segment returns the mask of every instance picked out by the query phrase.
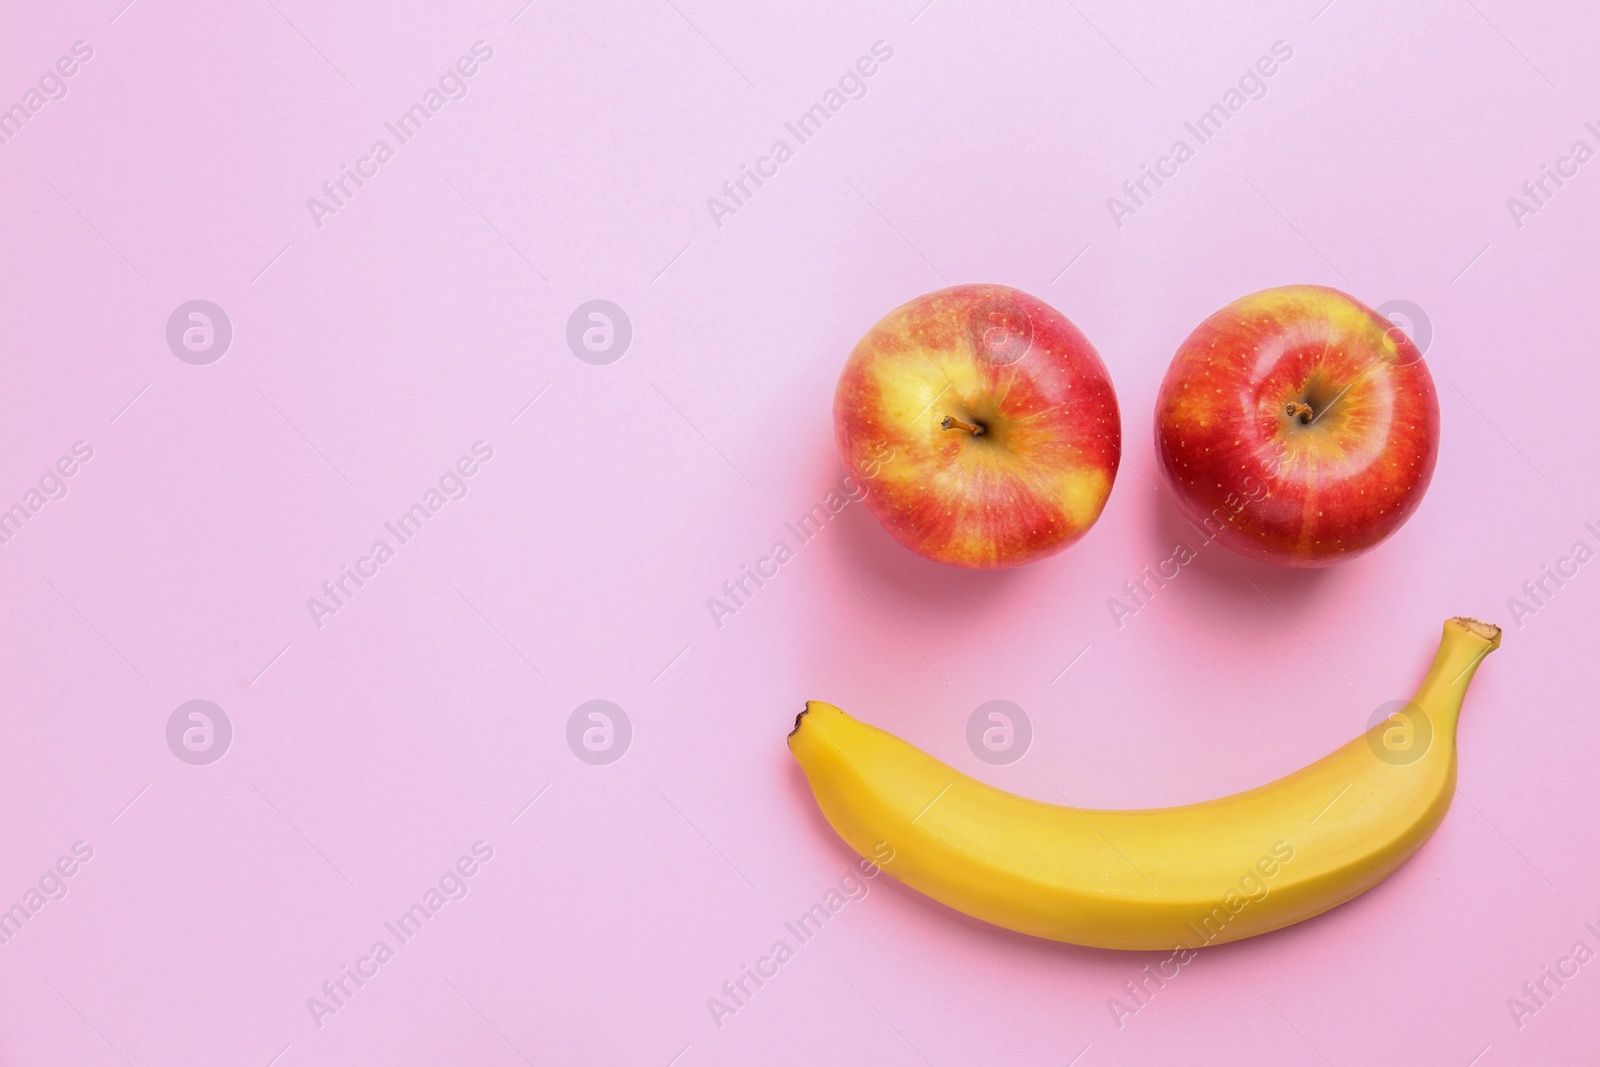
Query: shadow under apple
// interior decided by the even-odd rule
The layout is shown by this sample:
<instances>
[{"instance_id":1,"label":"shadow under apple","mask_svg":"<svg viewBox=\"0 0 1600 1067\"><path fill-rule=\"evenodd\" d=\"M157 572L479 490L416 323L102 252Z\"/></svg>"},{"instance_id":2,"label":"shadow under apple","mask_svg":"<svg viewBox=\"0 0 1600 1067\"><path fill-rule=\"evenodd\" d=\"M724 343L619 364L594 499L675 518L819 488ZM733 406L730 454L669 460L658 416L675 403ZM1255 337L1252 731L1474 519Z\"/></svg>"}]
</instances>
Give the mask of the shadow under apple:
<instances>
[{"instance_id":1,"label":"shadow under apple","mask_svg":"<svg viewBox=\"0 0 1600 1067\"><path fill-rule=\"evenodd\" d=\"M1182 545L1187 545L1195 556L1182 566L1182 573L1204 589L1206 601L1226 611L1236 609L1251 614L1265 612L1276 617L1278 608L1301 607L1318 602L1330 587L1330 573L1338 566L1305 568L1285 566L1245 557L1211 536L1207 530L1187 519L1167 491L1148 497L1150 525L1159 530L1170 557Z\"/></svg>"},{"instance_id":2,"label":"shadow under apple","mask_svg":"<svg viewBox=\"0 0 1600 1067\"><path fill-rule=\"evenodd\" d=\"M950 611L970 620L1004 609L1005 593L1018 582L1020 568L985 570L963 568L927 559L896 541L863 501L839 516L839 546L849 579L858 583L870 576L876 588L883 589L912 608L937 612Z\"/></svg>"}]
</instances>

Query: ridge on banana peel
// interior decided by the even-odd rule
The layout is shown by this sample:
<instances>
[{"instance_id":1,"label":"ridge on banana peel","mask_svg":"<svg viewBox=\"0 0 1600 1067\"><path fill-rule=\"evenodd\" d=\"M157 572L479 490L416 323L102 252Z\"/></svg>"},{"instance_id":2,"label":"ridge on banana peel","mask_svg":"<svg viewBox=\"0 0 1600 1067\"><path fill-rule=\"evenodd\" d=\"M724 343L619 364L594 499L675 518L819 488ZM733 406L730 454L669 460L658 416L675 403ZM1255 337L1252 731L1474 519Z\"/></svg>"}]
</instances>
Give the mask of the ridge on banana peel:
<instances>
[{"instance_id":1,"label":"ridge on banana peel","mask_svg":"<svg viewBox=\"0 0 1600 1067\"><path fill-rule=\"evenodd\" d=\"M1182 806L1141 810L1088 810L1039 802L980 783L885 731L857 721L830 703L808 701L787 741L829 823L856 852L914 889L966 914L1017 932L1083 945L1128 950L1196 948L1264 933L1316 916L1369 890L1393 872L1431 836L1451 805L1456 777L1456 727L1463 696L1480 661L1500 644L1501 628L1461 616L1447 621L1435 660L1407 708L1327 756L1276 781L1235 795Z\"/></svg>"}]
</instances>

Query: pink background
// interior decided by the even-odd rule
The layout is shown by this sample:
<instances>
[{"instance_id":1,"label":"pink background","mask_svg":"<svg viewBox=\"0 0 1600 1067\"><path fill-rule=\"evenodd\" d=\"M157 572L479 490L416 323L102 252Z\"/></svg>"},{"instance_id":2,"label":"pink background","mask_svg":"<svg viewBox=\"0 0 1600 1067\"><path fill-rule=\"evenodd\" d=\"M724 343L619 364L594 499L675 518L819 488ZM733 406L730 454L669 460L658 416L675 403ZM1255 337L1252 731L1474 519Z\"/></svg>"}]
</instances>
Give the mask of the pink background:
<instances>
[{"instance_id":1,"label":"pink background","mask_svg":"<svg viewBox=\"0 0 1600 1067\"><path fill-rule=\"evenodd\" d=\"M0 104L18 100L79 39L94 55L0 152L3 241L0 507L16 502L80 439L94 455L0 552L6 735L0 755L0 907L19 900L79 840L94 854L0 951L0 1063L112 1065L984 1063L1556 1064L1593 1058L1600 964L1592 961L1519 1029L1506 1002L1600 923L1596 562L1516 628L1506 602L1600 520L1594 461L1600 163L1590 163L1519 226L1505 203L1600 121L1593 7L1465 0L1133 5L707 3L314 4L299 0L10 3L0 44ZM1191 801L1259 784L1331 751L1420 678L1444 617L1464 612L1508 626L1504 647L1481 670L1462 724L1461 798L1434 839L1393 879L1329 917L1205 953L1119 1028L1107 1004L1155 956L1084 950L987 929L879 878L719 1029L706 1005L850 868L782 744L803 698L826 698L1007 789L1095 807ZM912 557L853 504L719 629L705 604L840 480L828 409L843 356L880 314L919 293L963 280L1011 283L1064 310L1099 347L1121 400L1128 456L1102 521L1070 552L1014 573L961 573ZM1150 416L1162 371L1189 328L1239 294L1295 281L1424 308L1445 425L1438 474L1418 516L1371 556L1322 574L1286 573L1210 549L1119 630L1105 601L1189 533L1154 479ZM467 87L319 229L305 205L479 39L494 49ZM1279 40L1294 51L1255 99L1119 229L1105 204ZM894 56L745 206L716 226L705 204L880 39ZM493 460L320 629L305 606L480 439ZM306 1005L478 840L494 849L467 887L319 1028ZM1036 734L1020 763L989 768L966 748L968 714L996 697L1022 705ZM193 367L167 349L167 316L195 297L225 308L235 335L223 359ZM235 732L221 761L192 767L167 748L167 718L192 698L220 704ZM589 366L566 346L568 315L592 298L625 308L634 338L619 362ZM595 697L625 708L634 738L620 761L592 767L567 747L568 715Z\"/></svg>"}]
</instances>

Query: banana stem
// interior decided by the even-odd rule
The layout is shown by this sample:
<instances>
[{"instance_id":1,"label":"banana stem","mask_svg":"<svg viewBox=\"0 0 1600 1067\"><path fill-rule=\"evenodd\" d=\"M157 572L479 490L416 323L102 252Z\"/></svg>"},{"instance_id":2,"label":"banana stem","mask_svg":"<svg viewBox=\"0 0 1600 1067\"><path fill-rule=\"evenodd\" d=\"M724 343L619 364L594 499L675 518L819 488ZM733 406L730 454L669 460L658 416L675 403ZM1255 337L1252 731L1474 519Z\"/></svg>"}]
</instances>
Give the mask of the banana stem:
<instances>
[{"instance_id":1,"label":"banana stem","mask_svg":"<svg viewBox=\"0 0 1600 1067\"><path fill-rule=\"evenodd\" d=\"M1478 666L1487 655L1500 646L1501 630L1498 626L1467 617L1455 617L1445 622L1440 645L1434 661L1417 692L1415 701L1443 720L1437 724L1453 738L1463 697Z\"/></svg>"}]
</instances>

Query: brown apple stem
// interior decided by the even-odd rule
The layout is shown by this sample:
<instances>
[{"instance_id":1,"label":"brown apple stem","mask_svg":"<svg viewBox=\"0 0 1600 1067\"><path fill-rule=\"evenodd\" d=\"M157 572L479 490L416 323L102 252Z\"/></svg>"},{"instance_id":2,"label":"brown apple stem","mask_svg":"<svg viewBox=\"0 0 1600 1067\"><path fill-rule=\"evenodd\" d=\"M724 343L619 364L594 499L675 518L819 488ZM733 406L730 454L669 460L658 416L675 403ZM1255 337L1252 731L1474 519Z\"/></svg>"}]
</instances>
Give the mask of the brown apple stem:
<instances>
[{"instance_id":1,"label":"brown apple stem","mask_svg":"<svg viewBox=\"0 0 1600 1067\"><path fill-rule=\"evenodd\" d=\"M952 416L945 416L941 422L941 428L945 430L956 429L961 429L975 436L983 435L987 431L982 425L965 422Z\"/></svg>"},{"instance_id":2,"label":"brown apple stem","mask_svg":"<svg viewBox=\"0 0 1600 1067\"><path fill-rule=\"evenodd\" d=\"M1286 407L1286 414L1292 417L1298 417L1303 424L1309 424L1313 419L1313 410L1309 405L1298 402L1290 402Z\"/></svg>"}]
</instances>

